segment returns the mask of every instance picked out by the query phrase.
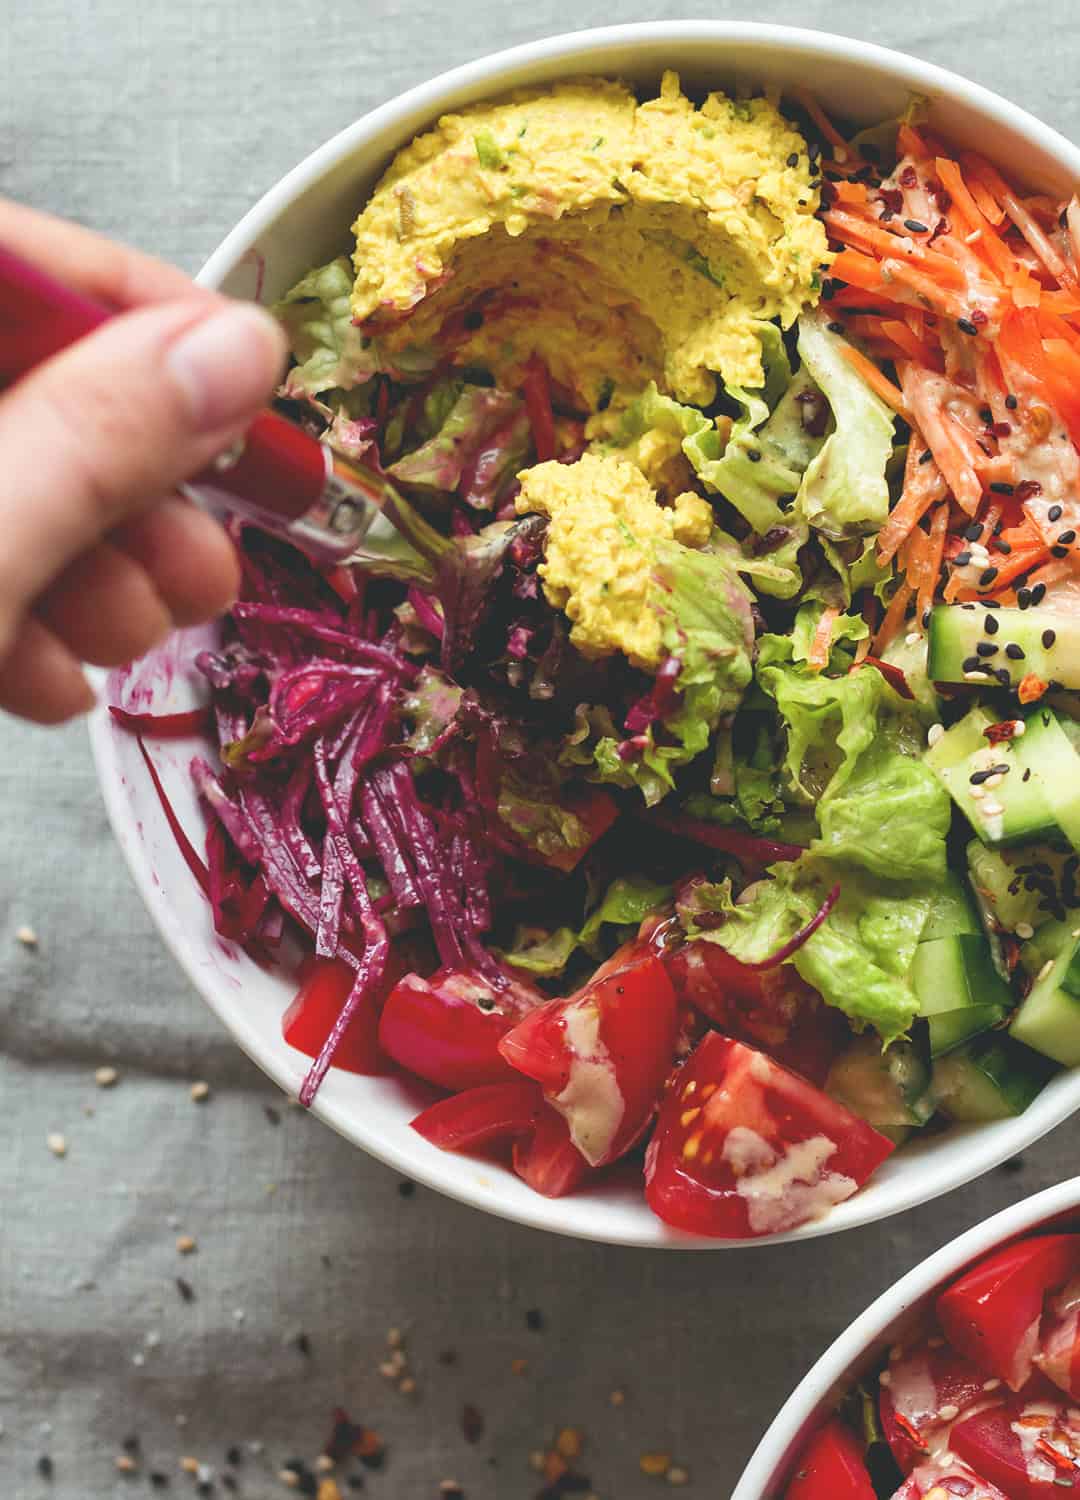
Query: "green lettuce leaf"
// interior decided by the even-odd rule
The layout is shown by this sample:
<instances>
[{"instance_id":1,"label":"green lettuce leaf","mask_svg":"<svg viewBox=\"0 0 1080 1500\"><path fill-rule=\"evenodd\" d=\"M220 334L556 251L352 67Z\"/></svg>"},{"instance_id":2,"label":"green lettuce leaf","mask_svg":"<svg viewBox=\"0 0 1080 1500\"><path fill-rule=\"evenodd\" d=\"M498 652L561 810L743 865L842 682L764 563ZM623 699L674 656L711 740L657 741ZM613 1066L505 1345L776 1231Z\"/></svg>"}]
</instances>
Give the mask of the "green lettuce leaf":
<instances>
[{"instance_id":1,"label":"green lettuce leaf","mask_svg":"<svg viewBox=\"0 0 1080 1500\"><path fill-rule=\"evenodd\" d=\"M858 758L853 771L837 793L830 786L816 808L822 836L811 847L829 860L858 865L886 879L943 882L947 870L946 839L951 823L950 799L923 762L898 752L883 737Z\"/></svg>"},{"instance_id":2,"label":"green lettuce leaf","mask_svg":"<svg viewBox=\"0 0 1080 1500\"><path fill-rule=\"evenodd\" d=\"M800 317L798 347L804 369L829 401L834 427L806 469L798 494L797 513L812 527L836 541L880 529L888 515L889 495L886 473L893 447L893 414L843 356L844 338L829 331L827 312L818 309Z\"/></svg>"},{"instance_id":3,"label":"green lettuce leaf","mask_svg":"<svg viewBox=\"0 0 1080 1500\"><path fill-rule=\"evenodd\" d=\"M435 355L429 351L410 349L385 359L375 339L353 324L350 301L354 275L348 258L343 256L309 272L271 310L285 329L296 364L286 375L281 394L294 399L310 398L331 390L347 390L362 384L381 371L401 379L418 379L435 365Z\"/></svg>"},{"instance_id":4,"label":"green lettuce leaf","mask_svg":"<svg viewBox=\"0 0 1080 1500\"><path fill-rule=\"evenodd\" d=\"M637 928L649 914L670 901L673 887L655 882L640 874L627 877L620 877L611 883L600 903L586 921L578 936L579 942L588 949L593 950L604 925Z\"/></svg>"},{"instance_id":5,"label":"green lettuce leaf","mask_svg":"<svg viewBox=\"0 0 1080 1500\"><path fill-rule=\"evenodd\" d=\"M469 385L452 394L453 388L444 389L429 418L435 434L389 467L388 472L398 481L423 490L451 493L457 489L463 476L496 431L505 427L519 410L521 404L516 397L493 388Z\"/></svg>"},{"instance_id":6,"label":"green lettuce leaf","mask_svg":"<svg viewBox=\"0 0 1080 1500\"><path fill-rule=\"evenodd\" d=\"M564 926L551 931L536 927L520 926L516 929L512 945L507 949L498 950L498 956L514 967L527 971L539 977L554 977L561 974L579 946L578 936L571 928Z\"/></svg>"},{"instance_id":7,"label":"green lettuce leaf","mask_svg":"<svg viewBox=\"0 0 1080 1500\"><path fill-rule=\"evenodd\" d=\"M463 689L437 669L425 664L420 669L414 682L401 700L401 718L405 730L401 742L417 755L428 755L438 744L456 718L462 705Z\"/></svg>"},{"instance_id":8,"label":"green lettuce leaf","mask_svg":"<svg viewBox=\"0 0 1080 1500\"><path fill-rule=\"evenodd\" d=\"M798 610L791 634L794 661L806 663L809 659L810 649L825 607L819 600L804 605ZM842 613L833 621L830 638L830 663L845 671L853 659L850 653L833 663L832 652L843 642L855 643L864 639L869 635L869 628L862 616Z\"/></svg>"},{"instance_id":9,"label":"green lettuce leaf","mask_svg":"<svg viewBox=\"0 0 1080 1500\"><path fill-rule=\"evenodd\" d=\"M670 902L673 892L671 886L656 883L643 875L616 878L610 885L601 900L578 932L565 925L552 931L535 927L518 927L511 947L500 954L511 965L548 977L560 974L575 952L582 948L594 959L600 959L627 935L622 929L637 929L648 915ZM605 941L603 929L608 926L615 927L614 943Z\"/></svg>"}]
</instances>

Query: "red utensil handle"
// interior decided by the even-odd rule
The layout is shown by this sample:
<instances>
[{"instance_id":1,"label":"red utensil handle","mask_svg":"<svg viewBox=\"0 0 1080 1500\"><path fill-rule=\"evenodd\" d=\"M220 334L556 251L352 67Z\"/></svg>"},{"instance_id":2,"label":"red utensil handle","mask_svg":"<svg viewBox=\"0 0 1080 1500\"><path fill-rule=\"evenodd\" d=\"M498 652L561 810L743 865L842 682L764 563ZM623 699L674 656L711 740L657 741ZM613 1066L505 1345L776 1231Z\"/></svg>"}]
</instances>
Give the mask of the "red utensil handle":
<instances>
[{"instance_id":1,"label":"red utensil handle","mask_svg":"<svg viewBox=\"0 0 1080 1500\"><path fill-rule=\"evenodd\" d=\"M327 481L327 450L316 439L269 410L257 416L245 437L242 450L213 465L192 480L194 485L212 489L256 521L262 513L269 521L296 520L314 509L322 497ZM114 314L109 308L56 279L0 244L0 388L9 385L41 363L97 329Z\"/></svg>"}]
</instances>

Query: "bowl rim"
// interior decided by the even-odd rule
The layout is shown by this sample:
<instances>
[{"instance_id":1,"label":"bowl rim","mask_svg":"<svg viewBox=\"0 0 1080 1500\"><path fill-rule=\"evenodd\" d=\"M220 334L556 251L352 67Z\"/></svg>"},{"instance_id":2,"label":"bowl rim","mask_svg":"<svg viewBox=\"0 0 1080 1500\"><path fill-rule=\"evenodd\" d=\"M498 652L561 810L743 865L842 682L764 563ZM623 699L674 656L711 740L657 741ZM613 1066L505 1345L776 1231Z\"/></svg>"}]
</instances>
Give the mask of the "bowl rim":
<instances>
[{"instance_id":1,"label":"bowl rim","mask_svg":"<svg viewBox=\"0 0 1080 1500\"><path fill-rule=\"evenodd\" d=\"M1080 1175L1030 1195L961 1233L915 1266L878 1296L833 1342L804 1375L762 1436L735 1488L731 1500L768 1500L794 1443L828 1394L842 1383L859 1361L901 1316L974 1261L1069 1211L1080 1209Z\"/></svg>"},{"instance_id":2,"label":"bowl rim","mask_svg":"<svg viewBox=\"0 0 1080 1500\"><path fill-rule=\"evenodd\" d=\"M851 66L874 65L911 91L957 99L1006 128L1080 179L1080 151L1047 125L990 90L938 66L876 44L823 31L757 22L687 20L638 22L554 35L482 56L418 84L369 111L316 148L261 195L206 260L195 279L214 288L249 254L261 236L303 192L353 153L415 114L431 120L462 95L496 93L504 76L526 66L564 61L567 73L587 69L592 57L614 48L653 48L658 44L752 44L764 53L802 49L808 56ZM744 1241L724 1241L674 1234L605 1228L601 1198L596 1228L552 1222L551 1201L538 1197L536 1206L502 1205L472 1179L448 1181L433 1151L430 1167L383 1137L365 1138L351 1112L324 1087L311 1109L321 1120L391 1168L455 1200L523 1225L590 1241L656 1249L735 1249L805 1240L881 1221L957 1188L1029 1146L1080 1108L1079 1072L1051 1109L1029 1110L1003 1131L980 1129L981 1144L953 1171L916 1173L890 1206L860 1213L858 1194L826 1217L790 1232ZM253 1061L286 1092L295 1092L295 1084L269 1054L258 1028L245 1022L221 988L192 958L188 942L171 922L144 843L125 836L132 820L115 763L110 715L101 700L89 719L91 748L107 814L142 900L168 949L196 989ZM91 674L102 698L106 673Z\"/></svg>"}]
</instances>

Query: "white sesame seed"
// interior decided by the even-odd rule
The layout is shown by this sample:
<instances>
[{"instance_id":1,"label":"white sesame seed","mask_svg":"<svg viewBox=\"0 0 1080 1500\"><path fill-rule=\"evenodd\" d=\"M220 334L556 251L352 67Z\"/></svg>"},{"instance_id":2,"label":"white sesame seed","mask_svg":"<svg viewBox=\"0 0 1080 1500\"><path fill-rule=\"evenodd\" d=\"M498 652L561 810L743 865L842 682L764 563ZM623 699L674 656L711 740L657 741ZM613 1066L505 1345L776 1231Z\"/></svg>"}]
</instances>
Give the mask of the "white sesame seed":
<instances>
[{"instance_id":1,"label":"white sesame seed","mask_svg":"<svg viewBox=\"0 0 1080 1500\"><path fill-rule=\"evenodd\" d=\"M1071 935L1074 939L1076 938L1080 938L1080 928L1072 930Z\"/></svg>"},{"instance_id":2,"label":"white sesame seed","mask_svg":"<svg viewBox=\"0 0 1080 1500\"><path fill-rule=\"evenodd\" d=\"M388 1330L387 1337L387 1346L391 1349L400 1349L403 1343L403 1335L400 1329L396 1327L393 1327Z\"/></svg>"},{"instance_id":3,"label":"white sesame seed","mask_svg":"<svg viewBox=\"0 0 1080 1500\"><path fill-rule=\"evenodd\" d=\"M132 1357L131 1361L132 1365L138 1368L142 1368L145 1364L146 1356L141 1352L136 1352Z\"/></svg>"},{"instance_id":4,"label":"white sesame seed","mask_svg":"<svg viewBox=\"0 0 1080 1500\"><path fill-rule=\"evenodd\" d=\"M941 740L945 733L944 726L940 723L936 723L931 725L927 733L927 742L930 747L934 746Z\"/></svg>"},{"instance_id":5,"label":"white sesame seed","mask_svg":"<svg viewBox=\"0 0 1080 1500\"><path fill-rule=\"evenodd\" d=\"M300 1480L298 1474L294 1469L284 1468L278 1471L278 1477L279 1481L288 1487L294 1489L298 1488Z\"/></svg>"},{"instance_id":6,"label":"white sesame seed","mask_svg":"<svg viewBox=\"0 0 1080 1500\"><path fill-rule=\"evenodd\" d=\"M46 1144L50 1152L56 1157L61 1158L65 1156L67 1152L67 1144L65 1136L58 1132L50 1132L46 1138Z\"/></svg>"},{"instance_id":7,"label":"white sesame seed","mask_svg":"<svg viewBox=\"0 0 1080 1500\"><path fill-rule=\"evenodd\" d=\"M999 1388L1002 1383L1000 1379L996 1378L992 1378L983 1383L982 1387L983 1391L989 1393Z\"/></svg>"},{"instance_id":8,"label":"white sesame seed","mask_svg":"<svg viewBox=\"0 0 1080 1500\"><path fill-rule=\"evenodd\" d=\"M982 800L986 795L985 784L981 784L969 787L969 795L976 800Z\"/></svg>"},{"instance_id":9,"label":"white sesame seed","mask_svg":"<svg viewBox=\"0 0 1080 1500\"><path fill-rule=\"evenodd\" d=\"M1053 960L1047 960L1038 973L1036 977L1037 982L1041 981L1047 977L1053 968Z\"/></svg>"},{"instance_id":10,"label":"white sesame seed","mask_svg":"<svg viewBox=\"0 0 1080 1500\"><path fill-rule=\"evenodd\" d=\"M938 1415L942 1421L953 1421L959 1414L959 1406L949 1403L940 1407Z\"/></svg>"},{"instance_id":11,"label":"white sesame seed","mask_svg":"<svg viewBox=\"0 0 1080 1500\"><path fill-rule=\"evenodd\" d=\"M171 1230L177 1230L180 1226L180 1217L174 1213L167 1216L166 1222L167 1226Z\"/></svg>"},{"instance_id":12,"label":"white sesame seed","mask_svg":"<svg viewBox=\"0 0 1080 1500\"><path fill-rule=\"evenodd\" d=\"M984 681L988 680L988 674L980 670L963 671L963 678L967 681Z\"/></svg>"},{"instance_id":13,"label":"white sesame seed","mask_svg":"<svg viewBox=\"0 0 1080 1500\"><path fill-rule=\"evenodd\" d=\"M183 1429L187 1426L189 1418L186 1413L180 1412L175 1415L174 1421L177 1428Z\"/></svg>"},{"instance_id":14,"label":"white sesame seed","mask_svg":"<svg viewBox=\"0 0 1080 1500\"><path fill-rule=\"evenodd\" d=\"M94 1077L97 1086L104 1089L112 1087L119 1081L119 1073L115 1067L106 1065L96 1069Z\"/></svg>"},{"instance_id":15,"label":"white sesame seed","mask_svg":"<svg viewBox=\"0 0 1080 1500\"><path fill-rule=\"evenodd\" d=\"M146 1333L144 1340L145 1346L149 1349L154 1349L160 1346L161 1342L161 1333L155 1330L151 1330Z\"/></svg>"},{"instance_id":16,"label":"white sesame seed","mask_svg":"<svg viewBox=\"0 0 1080 1500\"><path fill-rule=\"evenodd\" d=\"M237 1308L233 1310L232 1316L235 1323L240 1324L244 1322L247 1314L243 1308Z\"/></svg>"},{"instance_id":17,"label":"white sesame seed","mask_svg":"<svg viewBox=\"0 0 1080 1500\"><path fill-rule=\"evenodd\" d=\"M114 1464L117 1471L123 1473L133 1473L137 1467L137 1461L134 1456L124 1453L116 1456L114 1460Z\"/></svg>"},{"instance_id":18,"label":"white sesame seed","mask_svg":"<svg viewBox=\"0 0 1080 1500\"><path fill-rule=\"evenodd\" d=\"M905 637L905 644L912 646L919 644L921 637L920 633L916 631L911 631Z\"/></svg>"},{"instance_id":19,"label":"white sesame seed","mask_svg":"<svg viewBox=\"0 0 1080 1500\"><path fill-rule=\"evenodd\" d=\"M982 238L982 228L977 228L964 237L967 244L975 244Z\"/></svg>"},{"instance_id":20,"label":"white sesame seed","mask_svg":"<svg viewBox=\"0 0 1080 1500\"><path fill-rule=\"evenodd\" d=\"M190 1090L190 1096L193 1102L202 1102L209 1098L210 1092L210 1087L208 1083L200 1080L192 1084Z\"/></svg>"},{"instance_id":21,"label":"white sesame seed","mask_svg":"<svg viewBox=\"0 0 1080 1500\"><path fill-rule=\"evenodd\" d=\"M214 1471L210 1465L203 1463L198 1465L196 1472L196 1482L201 1485L207 1485L212 1483L214 1478Z\"/></svg>"},{"instance_id":22,"label":"white sesame seed","mask_svg":"<svg viewBox=\"0 0 1080 1500\"><path fill-rule=\"evenodd\" d=\"M1015 924L1015 930L1016 936L1025 941L1031 938L1034 934L1034 927L1029 923L1022 921Z\"/></svg>"},{"instance_id":23,"label":"white sesame seed","mask_svg":"<svg viewBox=\"0 0 1080 1500\"><path fill-rule=\"evenodd\" d=\"M1022 736L1026 731L1026 722L1022 719L1013 720L1013 738Z\"/></svg>"},{"instance_id":24,"label":"white sesame seed","mask_svg":"<svg viewBox=\"0 0 1080 1500\"><path fill-rule=\"evenodd\" d=\"M332 1472L335 1467L335 1463L333 1458L326 1454L321 1454L316 1459L314 1463L314 1468L315 1472L324 1474Z\"/></svg>"},{"instance_id":25,"label":"white sesame seed","mask_svg":"<svg viewBox=\"0 0 1080 1500\"><path fill-rule=\"evenodd\" d=\"M689 1471L685 1467L678 1465L673 1465L668 1470L666 1476L667 1481L670 1485L677 1486L683 1486L689 1483L690 1477Z\"/></svg>"},{"instance_id":26,"label":"white sesame seed","mask_svg":"<svg viewBox=\"0 0 1080 1500\"><path fill-rule=\"evenodd\" d=\"M1004 780L1004 773L996 773L987 778L983 785L986 790L990 790L1000 785Z\"/></svg>"},{"instance_id":27,"label":"white sesame seed","mask_svg":"<svg viewBox=\"0 0 1080 1500\"><path fill-rule=\"evenodd\" d=\"M988 796L984 800L982 810L985 816L993 818L1002 815L1004 811L1003 805L995 798Z\"/></svg>"},{"instance_id":28,"label":"white sesame seed","mask_svg":"<svg viewBox=\"0 0 1080 1500\"><path fill-rule=\"evenodd\" d=\"M16 941L24 947L31 949L36 949L39 944L38 936L35 930L28 925L23 925L18 928L15 934Z\"/></svg>"}]
</instances>

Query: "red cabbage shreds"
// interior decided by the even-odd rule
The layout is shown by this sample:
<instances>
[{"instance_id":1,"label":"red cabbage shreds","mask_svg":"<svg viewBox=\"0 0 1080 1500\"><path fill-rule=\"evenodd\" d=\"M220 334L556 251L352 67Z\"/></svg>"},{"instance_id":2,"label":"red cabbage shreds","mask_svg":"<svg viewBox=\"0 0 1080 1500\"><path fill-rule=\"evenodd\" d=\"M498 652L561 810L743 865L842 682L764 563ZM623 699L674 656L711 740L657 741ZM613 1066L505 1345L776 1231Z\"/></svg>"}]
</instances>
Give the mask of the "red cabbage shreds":
<instances>
[{"instance_id":1,"label":"red cabbage shreds","mask_svg":"<svg viewBox=\"0 0 1080 1500\"><path fill-rule=\"evenodd\" d=\"M396 905L402 910L422 905L410 861L400 842L400 831L391 809L384 806L370 776L362 782L360 789L360 802L362 822L380 861Z\"/></svg>"},{"instance_id":2,"label":"red cabbage shreds","mask_svg":"<svg viewBox=\"0 0 1080 1500\"><path fill-rule=\"evenodd\" d=\"M262 849L259 841L251 829L243 809L232 802L208 763L200 757L192 758L190 766L192 776L198 792L218 819L242 858L245 862L256 867L261 863Z\"/></svg>"},{"instance_id":3,"label":"red cabbage shreds","mask_svg":"<svg viewBox=\"0 0 1080 1500\"><path fill-rule=\"evenodd\" d=\"M222 824L215 819L208 824L205 842L209 880L209 894L215 931L221 936L232 940L242 935L235 908L243 889L229 862L229 846Z\"/></svg>"},{"instance_id":4,"label":"red cabbage shreds","mask_svg":"<svg viewBox=\"0 0 1080 1500\"><path fill-rule=\"evenodd\" d=\"M438 564L435 591L442 606L444 621L441 661L444 670L452 673L462 664L471 648L476 631L485 614L492 586L503 567L508 550L517 538L547 526L543 517L533 516L514 522L494 522L474 536L457 538L451 553L443 557Z\"/></svg>"},{"instance_id":5,"label":"red cabbage shreds","mask_svg":"<svg viewBox=\"0 0 1080 1500\"><path fill-rule=\"evenodd\" d=\"M519 410L493 432L473 458L471 464L460 477L459 492L465 503L476 510L491 512L518 470L524 467L527 460L531 436L531 429L527 412Z\"/></svg>"},{"instance_id":6,"label":"red cabbage shreds","mask_svg":"<svg viewBox=\"0 0 1080 1500\"><path fill-rule=\"evenodd\" d=\"M211 728L211 715L208 706L171 714L158 714L146 712L133 713L115 705L109 705L109 713L118 726L132 733L143 734L158 738L180 738L204 734Z\"/></svg>"},{"instance_id":7,"label":"red cabbage shreds","mask_svg":"<svg viewBox=\"0 0 1080 1500\"><path fill-rule=\"evenodd\" d=\"M203 651L196 655L194 665L216 692L231 692L241 698L246 699L265 688L266 680L275 666L271 658L251 649L240 641L232 641L217 652Z\"/></svg>"},{"instance_id":8,"label":"red cabbage shreds","mask_svg":"<svg viewBox=\"0 0 1080 1500\"><path fill-rule=\"evenodd\" d=\"M317 659L283 673L275 682L270 694L269 711L279 746L294 746L339 725L344 720L354 715L371 695L377 679L369 668ZM271 745L251 758L266 758L276 747Z\"/></svg>"},{"instance_id":9,"label":"red cabbage shreds","mask_svg":"<svg viewBox=\"0 0 1080 1500\"><path fill-rule=\"evenodd\" d=\"M676 697L675 685L682 668L681 660L675 656L668 656L658 668L652 688L630 708L625 719L625 728L630 735L645 734L654 722L664 719L674 706Z\"/></svg>"},{"instance_id":10,"label":"red cabbage shreds","mask_svg":"<svg viewBox=\"0 0 1080 1500\"><path fill-rule=\"evenodd\" d=\"M359 636L347 633L342 627L343 622L330 615L294 607L262 604L239 603L233 606L232 615L237 622L253 621L267 626L282 627L302 637L307 637L342 649L367 666L395 676L407 673L408 666L401 657Z\"/></svg>"},{"instance_id":11,"label":"red cabbage shreds","mask_svg":"<svg viewBox=\"0 0 1080 1500\"><path fill-rule=\"evenodd\" d=\"M442 615L435 602L430 596L413 586L408 590L408 601L413 609L418 623L439 641L442 637L444 626Z\"/></svg>"},{"instance_id":12,"label":"red cabbage shreds","mask_svg":"<svg viewBox=\"0 0 1080 1500\"><path fill-rule=\"evenodd\" d=\"M276 810L265 795L251 787L242 786L238 795L249 837L254 838L258 852L258 863L270 889L289 913L313 934L317 931L319 916L318 900L315 892L294 859L281 831ZM210 804L220 816L223 804L219 801L218 805ZM224 804L235 810L235 806L225 798ZM225 824L227 832L231 832L229 825Z\"/></svg>"},{"instance_id":13,"label":"red cabbage shreds","mask_svg":"<svg viewBox=\"0 0 1080 1500\"><path fill-rule=\"evenodd\" d=\"M302 826L302 810L312 784L312 773L309 765L302 762L293 773L288 782L281 803L279 820L283 836L295 861L306 877L312 881L319 880L321 873L320 861Z\"/></svg>"},{"instance_id":14,"label":"red cabbage shreds","mask_svg":"<svg viewBox=\"0 0 1080 1500\"><path fill-rule=\"evenodd\" d=\"M265 909L256 934L258 940L267 947L273 949L279 945L284 935L284 911L276 899L271 898Z\"/></svg>"},{"instance_id":15,"label":"red cabbage shreds","mask_svg":"<svg viewBox=\"0 0 1080 1500\"><path fill-rule=\"evenodd\" d=\"M338 953L341 921L344 896L344 876L334 837L328 830L324 840L320 896L319 922L316 934L315 949L317 956L334 958Z\"/></svg>"}]
</instances>

